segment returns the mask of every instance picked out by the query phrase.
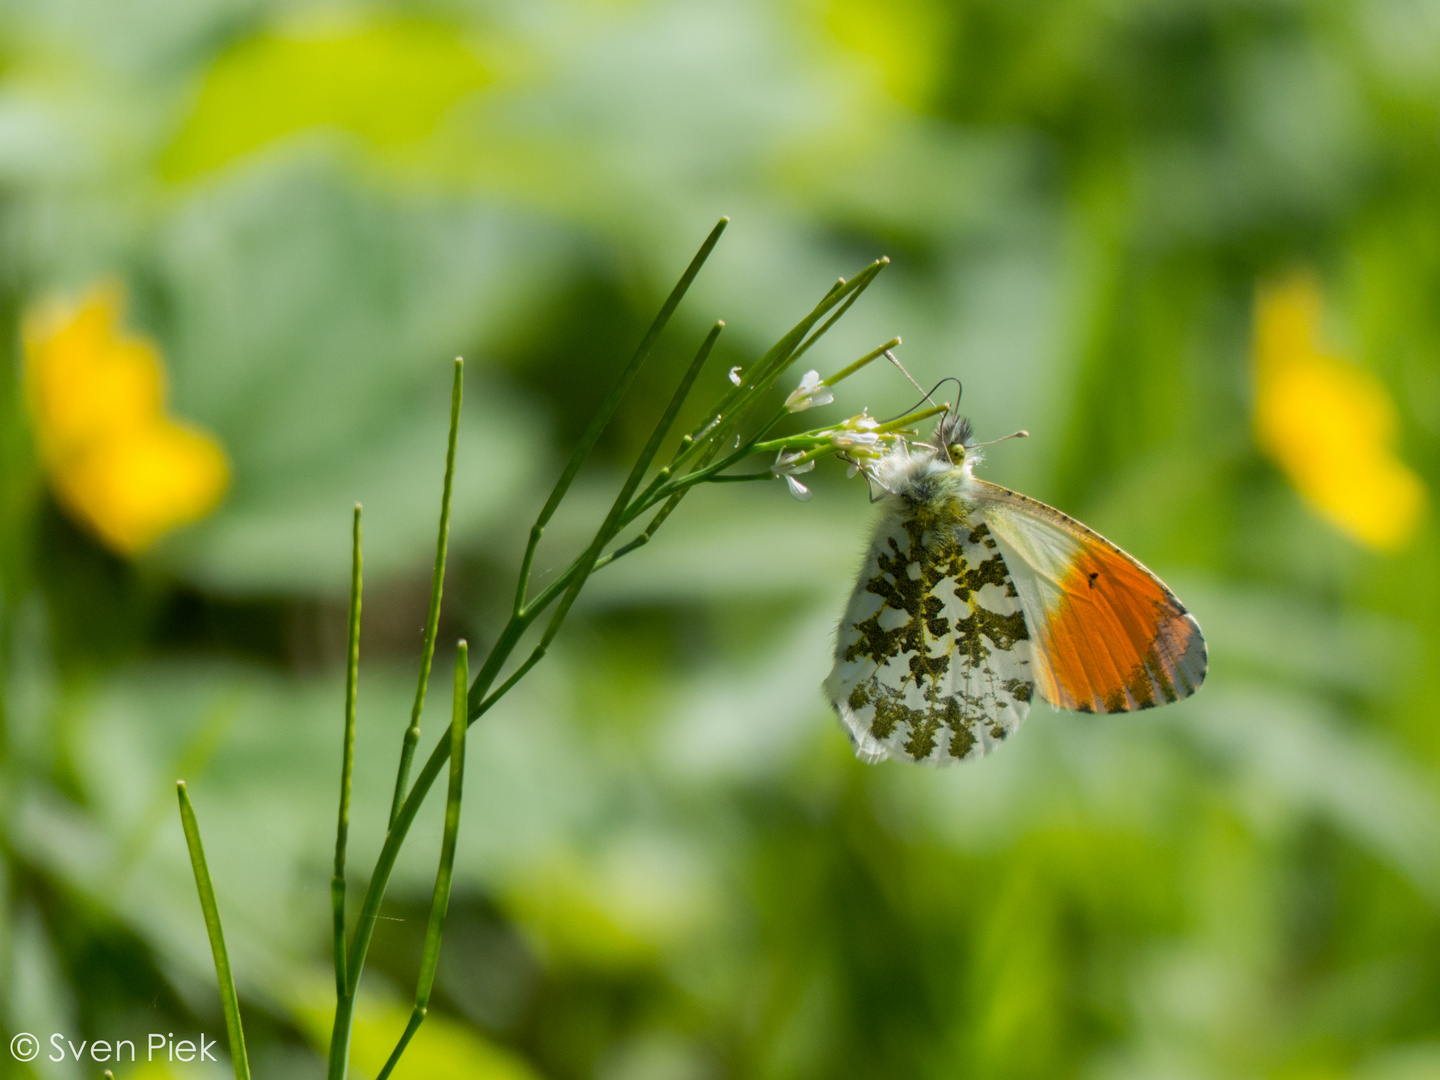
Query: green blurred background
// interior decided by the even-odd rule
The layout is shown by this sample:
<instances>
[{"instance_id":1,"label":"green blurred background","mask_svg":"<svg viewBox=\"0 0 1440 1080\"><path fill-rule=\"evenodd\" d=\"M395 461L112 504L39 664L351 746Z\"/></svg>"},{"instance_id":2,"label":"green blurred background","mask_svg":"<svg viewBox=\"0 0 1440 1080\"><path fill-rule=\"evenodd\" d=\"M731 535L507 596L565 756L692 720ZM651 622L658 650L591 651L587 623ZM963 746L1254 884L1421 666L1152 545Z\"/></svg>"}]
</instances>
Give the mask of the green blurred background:
<instances>
[{"instance_id":1,"label":"green blurred background","mask_svg":"<svg viewBox=\"0 0 1440 1080\"><path fill-rule=\"evenodd\" d=\"M647 549L595 578L546 664L473 730L455 895L430 1019L400 1075L515 1080L897 1077L1415 1079L1440 1077L1440 567L1428 522L1379 551L1334 526L1256 446L1252 357L1257 285L1300 268L1318 284L1325 347L1371 375L1399 421L1393 449L1431 491L1440 485L1440 9L1421 0L518 0L316 4L275 0L11 0L0 13L0 848L0 1030L109 1039L224 1029L171 787L185 775L201 817L260 1077L318 1076L328 1036L328 880L341 725L349 505L366 503L366 591L352 868L368 868L380 839L425 616L452 355L469 361L442 641L490 642L506 608L526 529L571 444L693 249L722 212L735 220L542 549L538 572L564 565L611 496L688 353L715 317L730 325L696 396L706 399L805 312L833 279L887 253L895 262L807 362L831 371L895 333L919 381L959 375L980 437L1032 430L993 450L985 475L1073 512L1163 574L1207 630L1212 676L1196 699L1142 716L1072 717L1041 707L1001 755L951 771L857 764L817 691L871 514L862 485L822 467L804 505L773 483L698 491ZM21 321L49 295L77 297L104 281L123 284L125 327L157 345L169 377L169 412L220 440L232 473L217 510L132 556L109 551L52 496L22 378ZM439 836L438 804L414 829L373 949L354 1075L372 1075L408 1012ZM823 416L903 409L914 394L893 370L871 365ZM101 1066L0 1059L0 1075L96 1077ZM1349 446L1342 411L1313 417L1315 446ZM223 1077L225 1063L136 1070L118 1075ZM426 712L426 745L444 727L444 700ZM1365 470L1347 483L1364 510Z\"/></svg>"}]
</instances>

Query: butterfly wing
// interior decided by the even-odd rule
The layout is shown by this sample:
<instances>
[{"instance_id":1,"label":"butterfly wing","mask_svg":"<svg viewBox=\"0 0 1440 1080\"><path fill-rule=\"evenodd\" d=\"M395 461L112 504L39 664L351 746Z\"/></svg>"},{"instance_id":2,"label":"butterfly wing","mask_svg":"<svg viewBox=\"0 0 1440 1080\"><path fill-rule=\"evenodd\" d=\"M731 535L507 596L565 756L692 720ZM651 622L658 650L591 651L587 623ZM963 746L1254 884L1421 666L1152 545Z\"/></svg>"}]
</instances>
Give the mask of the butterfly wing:
<instances>
[{"instance_id":1,"label":"butterfly wing","mask_svg":"<svg viewBox=\"0 0 1440 1080\"><path fill-rule=\"evenodd\" d=\"M863 760L873 762L892 756L939 766L982 755L1015 730L1027 714L1034 684L1031 676L1029 635L1017 592L999 548L983 523L966 522L959 504L947 508L893 509L879 525L838 630L835 663L824 689Z\"/></svg>"},{"instance_id":2,"label":"butterfly wing","mask_svg":"<svg viewBox=\"0 0 1440 1080\"><path fill-rule=\"evenodd\" d=\"M978 515L988 524L1010 568L1034 643L1033 672L1042 699L1061 709L1105 713L1147 708L1189 696L1202 684L1207 668L1206 646L1198 624L1161 580L1113 543L1054 508L994 484L976 479L967 493Z\"/></svg>"}]
</instances>

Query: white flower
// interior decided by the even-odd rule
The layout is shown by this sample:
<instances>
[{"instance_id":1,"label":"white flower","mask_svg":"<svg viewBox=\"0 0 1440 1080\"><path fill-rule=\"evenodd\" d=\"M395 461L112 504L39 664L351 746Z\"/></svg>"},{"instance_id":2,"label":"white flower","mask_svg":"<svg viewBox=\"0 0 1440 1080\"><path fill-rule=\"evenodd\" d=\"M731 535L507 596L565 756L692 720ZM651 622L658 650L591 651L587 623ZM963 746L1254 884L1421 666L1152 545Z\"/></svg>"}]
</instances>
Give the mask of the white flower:
<instances>
[{"instance_id":1,"label":"white flower","mask_svg":"<svg viewBox=\"0 0 1440 1080\"><path fill-rule=\"evenodd\" d=\"M741 366L735 366L730 369L728 377L732 384L738 387L742 384L741 370Z\"/></svg>"},{"instance_id":2,"label":"white flower","mask_svg":"<svg viewBox=\"0 0 1440 1080\"><path fill-rule=\"evenodd\" d=\"M795 450L789 451L782 450L777 455L776 461L771 466L772 473L777 477L802 473L813 470L816 464L814 459L802 462L798 460L804 456L804 451Z\"/></svg>"},{"instance_id":3,"label":"white flower","mask_svg":"<svg viewBox=\"0 0 1440 1080\"><path fill-rule=\"evenodd\" d=\"M797 460L804 456L802 451L782 451L777 454L777 459L771 467L772 472L777 478L784 477L791 495L801 501L808 501L812 496L810 490L795 478L795 474L808 472L814 469L816 463L813 459L802 463Z\"/></svg>"},{"instance_id":4,"label":"white flower","mask_svg":"<svg viewBox=\"0 0 1440 1080\"><path fill-rule=\"evenodd\" d=\"M881 436L875 432L867 431L849 431L841 429L835 432L831 437L831 444L839 450L852 451L850 450L876 451L881 442Z\"/></svg>"},{"instance_id":5,"label":"white flower","mask_svg":"<svg viewBox=\"0 0 1440 1080\"><path fill-rule=\"evenodd\" d=\"M803 377L799 385L786 399L785 408L792 413L803 411L815 406L828 404L834 401L833 393L829 387L821 385L819 373L815 370L810 370Z\"/></svg>"},{"instance_id":6,"label":"white flower","mask_svg":"<svg viewBox=\"0 0 1440 1080\"><path fill-rule=\"evenodd\" d=\"M880 423L863 412L857 416L851 417L836 427L826 432L833 447L847 456L877 457L887 450L896 437L891 434L877 431Z\"/></svg>"}]
</instances>

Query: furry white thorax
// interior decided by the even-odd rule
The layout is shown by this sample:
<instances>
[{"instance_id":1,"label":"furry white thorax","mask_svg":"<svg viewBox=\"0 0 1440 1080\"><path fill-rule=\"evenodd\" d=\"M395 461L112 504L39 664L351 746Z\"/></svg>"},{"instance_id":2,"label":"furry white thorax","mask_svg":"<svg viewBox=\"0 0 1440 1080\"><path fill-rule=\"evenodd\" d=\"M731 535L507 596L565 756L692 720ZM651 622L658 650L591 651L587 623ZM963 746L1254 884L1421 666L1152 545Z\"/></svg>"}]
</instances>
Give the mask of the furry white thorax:
<instances>
[{"instance_id":1,"label":"furry white thorax","mask_svg":"<svg viewBox=\"0 0 1440 1080\"><path fill-rule=\"evenodd\" d=\"M891 496L911 503L928 504L947 498L966 500L974 483L973 469L983 458L977 449L966 449L962 455L958 447L953 452L957 460L953 462L944 454L925 444L913 446L902 441L874 465L872 474L876 482Z\"/></svg>"}]
</instances>

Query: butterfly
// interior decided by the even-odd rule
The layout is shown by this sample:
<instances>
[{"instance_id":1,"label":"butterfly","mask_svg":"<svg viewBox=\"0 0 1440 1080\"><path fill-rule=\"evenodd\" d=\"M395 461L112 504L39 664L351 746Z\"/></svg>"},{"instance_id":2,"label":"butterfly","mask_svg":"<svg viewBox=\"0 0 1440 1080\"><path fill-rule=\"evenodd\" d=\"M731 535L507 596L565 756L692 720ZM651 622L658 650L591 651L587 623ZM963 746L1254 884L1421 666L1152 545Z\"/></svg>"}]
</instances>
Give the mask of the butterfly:
<instances>
[{"instance_id":1,"label":"butterfly","mask_svg":"<svg viewBox=\"0 0 1440 1080\"><path fill-rule=\"evenodd\" d=\"M867 477L884 492L883 513L838 629L834 666L823 687L862 760L873 762L892 757L933 765L952 764L987 754L1019 727L1036 695L1058 709L1097 714L1146 709L1190 696L1200 687L1207 670L1207 651L1199 625L1165 584L1134 558L1078 521L1043 503L973 476L981 456L967 419L945 416L932 445L898 439L884 456L864 467Z\"/></svg>"}]
</instances>

